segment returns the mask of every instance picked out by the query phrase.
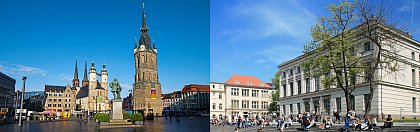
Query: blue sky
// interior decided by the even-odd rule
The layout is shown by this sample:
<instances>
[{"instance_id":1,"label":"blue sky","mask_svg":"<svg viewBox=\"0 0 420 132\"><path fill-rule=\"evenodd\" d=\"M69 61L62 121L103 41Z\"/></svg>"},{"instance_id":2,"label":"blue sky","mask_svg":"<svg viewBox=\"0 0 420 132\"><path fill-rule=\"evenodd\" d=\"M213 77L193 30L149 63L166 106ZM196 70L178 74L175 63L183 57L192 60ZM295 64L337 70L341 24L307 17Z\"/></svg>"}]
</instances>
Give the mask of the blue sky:
<instances>
[{"instance_id":1,"label":"blue sky","mask_svg":"<svg viewBox=\"0 0 420 132\"><path fill-rule=\"evenodd\" d=\"M140 0L58 0L46 0L42 1L32 0L23 1L9 0L0 0L0 7L0 71L16 79L16 89L22 90L22 76L28 76L27 83L27 91L44 90L44 84L55 85L65 85L70 84L73 77L76 56L79 61L79 80L83 80L83 64L86 59L89 68L91 62L95 62L96 70L101 69L101 64L106 64L110 79L117 78L123 87L122 97L126 97L134 81L134 60L133 55L134 37L140 34L142 6ZM158 71L163 93L167 93L177 90L182 90L183 86L189 84L209 84L209 25L210 21L209 14L209 2L192 0L165 1L161 0L145 0L147 22L150 35L154 38L158 52Z\"/></svg>"},{"instance_id":2,"label":"blue sky","mask_svg":"<svg viewBox=\"0 0 420 132\"><path fill-rule=\"evenodd\" d=\"M215 82L224 82L234 74L248 75L255 76L267 82L271 82L275 72L278 70L277 65L301 55L305 44L311 39L310 34L310 27L315 24L316 18L323 15L329 15L325 8L331 3L335 3L340 2L335 0L325 0L321 1L307 0L233 0L229 1L221 0L210 0L210 81ZM404 25L409 25L409 30L416 40L420 40L420 18L416 17L420 12L419 6L420 2L415 1L413 10L413 0L389 0L385 2L387 6L391 6L394 17L403 14L402 20ZM413 11L413 21L411 21Z\"/></svg>"}]
</instances>

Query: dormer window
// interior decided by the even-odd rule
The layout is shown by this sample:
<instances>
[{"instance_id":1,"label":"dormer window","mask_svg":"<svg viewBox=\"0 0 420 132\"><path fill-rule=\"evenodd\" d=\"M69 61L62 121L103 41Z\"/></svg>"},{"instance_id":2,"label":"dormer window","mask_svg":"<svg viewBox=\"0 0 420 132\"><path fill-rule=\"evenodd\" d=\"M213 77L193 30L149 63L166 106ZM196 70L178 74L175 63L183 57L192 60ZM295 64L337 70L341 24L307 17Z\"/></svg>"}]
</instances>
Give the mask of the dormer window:
<instances>
[{"instance_id":1,"label":"dormer window","mask_svg":"<svg viewBox=\"0 0 420 132\"><path fill-rule=\"evenodd\" d=\"M236 80L235 79L234 84L240 84L240 81Z\"/></svg>"},{"instance_id":2,"label":"dormer window","mask_svg":"<svg viewBox=\"0 0 420 132\"><path fill-rule=\"evenodd\" d=\"M252 82L250 81L247 82L248 85L252 85Z\"/></svg>"},{"instance_id":3,"label":"dormer window","mask_svg":"<svg viewBox=\"0 0 420 132\"><path fill-rule=\"evenodd\" d=\"M265 85L261 82L260 81L259 86L263 86Z\"/></svg>"}]
</instances>

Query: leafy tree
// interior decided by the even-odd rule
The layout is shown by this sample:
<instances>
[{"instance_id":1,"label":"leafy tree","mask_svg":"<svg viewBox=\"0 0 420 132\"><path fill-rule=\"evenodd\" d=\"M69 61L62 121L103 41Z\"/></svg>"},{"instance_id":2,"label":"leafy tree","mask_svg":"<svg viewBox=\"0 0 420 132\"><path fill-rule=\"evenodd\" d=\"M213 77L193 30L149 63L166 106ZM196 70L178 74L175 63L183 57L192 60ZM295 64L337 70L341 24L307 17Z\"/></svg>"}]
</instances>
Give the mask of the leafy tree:
<instances>
[{"instance_id":1,"label":"leafy tree","mask_svg":"<svg viewBox=\"0 0 420 132\"><path fill-rule=\"evenodd\" d=\"M403 27L397 28L399 21L393 22L387 21L391 13L389 8L385 7L383 1L376 6L363 0L356 0L352 2L344 1L337 4L332 4L326 8L330 12L330 16L325 16L319 17L317 22L311 29L311 33L313 40L308 43L305 47L304 52L306 59L302 64L305 74L311 77L323 77L322 82L325 90L331 87L337 87L342 89L344 93L348 110L354 110L353 102L354 100L352 93L358 85L363 85L368 84L370 92L364 116L367 117L371 109L371 103L375 90L380 78L377 71L379 69L383 69L391 75L398 76L398 72L402 67L396 60L398 51L393 44L399 41L393 38L393 34L399 30L403 30ZM362 82L355 79L360 78L364 79ZM359 48L367 45L367 48ZM369 46L373 44L372 48Z\"/></svg>"},{"instance_id":2,"label":"leafy tree","mask_svg":"<svg viewBox=\"0 0 420 132\"><path fill-rule=\"evenodd\" d=\"M279 89L279 81L280 73L281 72L277 71L274 76L274 78L272 78L272 83L274 87L275 92L271 95L271 103L269 105L268 110L270 113L278 111L278 108L279 110L277 103L278 105L279 96L280 98L279 94L280 96Z\"/></svg>"}]
</instances>

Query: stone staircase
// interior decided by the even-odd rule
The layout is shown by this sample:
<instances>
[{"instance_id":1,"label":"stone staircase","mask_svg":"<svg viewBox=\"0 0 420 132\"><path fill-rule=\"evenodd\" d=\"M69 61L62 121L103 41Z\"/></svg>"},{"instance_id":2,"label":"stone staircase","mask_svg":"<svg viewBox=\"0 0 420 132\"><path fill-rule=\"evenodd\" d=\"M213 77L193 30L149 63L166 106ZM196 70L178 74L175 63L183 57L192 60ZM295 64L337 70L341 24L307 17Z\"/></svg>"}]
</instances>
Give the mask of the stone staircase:
<instances>
[{"instance_id":1,"label":"stone staircase","mask_svg":"<svg viewBox=\"0 0 420 132\"><path fill-rule=\"evenodd\" d=\"M127 120L110 120L110 122L106 125L98 125L100 129L101 128L119 128L134 127L141 127L141 125L133 125L132 122L128 122Z\"/></svg>"}]
</instances>

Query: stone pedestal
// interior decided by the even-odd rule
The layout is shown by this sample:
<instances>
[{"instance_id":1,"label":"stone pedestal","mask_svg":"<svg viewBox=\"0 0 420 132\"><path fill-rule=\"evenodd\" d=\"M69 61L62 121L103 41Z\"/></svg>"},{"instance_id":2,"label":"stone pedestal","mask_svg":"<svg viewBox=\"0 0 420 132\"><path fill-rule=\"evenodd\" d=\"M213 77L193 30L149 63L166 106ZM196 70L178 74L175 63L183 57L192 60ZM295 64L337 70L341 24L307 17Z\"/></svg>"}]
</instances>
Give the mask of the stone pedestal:
<instances>
[{"instance_id":1,"label":"stone pedestal","mask_svg":"<svg viewBox=\"0 0 420 132\"><path fill-rule=\"evenodd\" d=\"M122 107L122 102L124 102L120 99L114 99L113 102L112 108L112 112L111 119L114 120L123 120Z\"/></svg>"}]
</instances>

